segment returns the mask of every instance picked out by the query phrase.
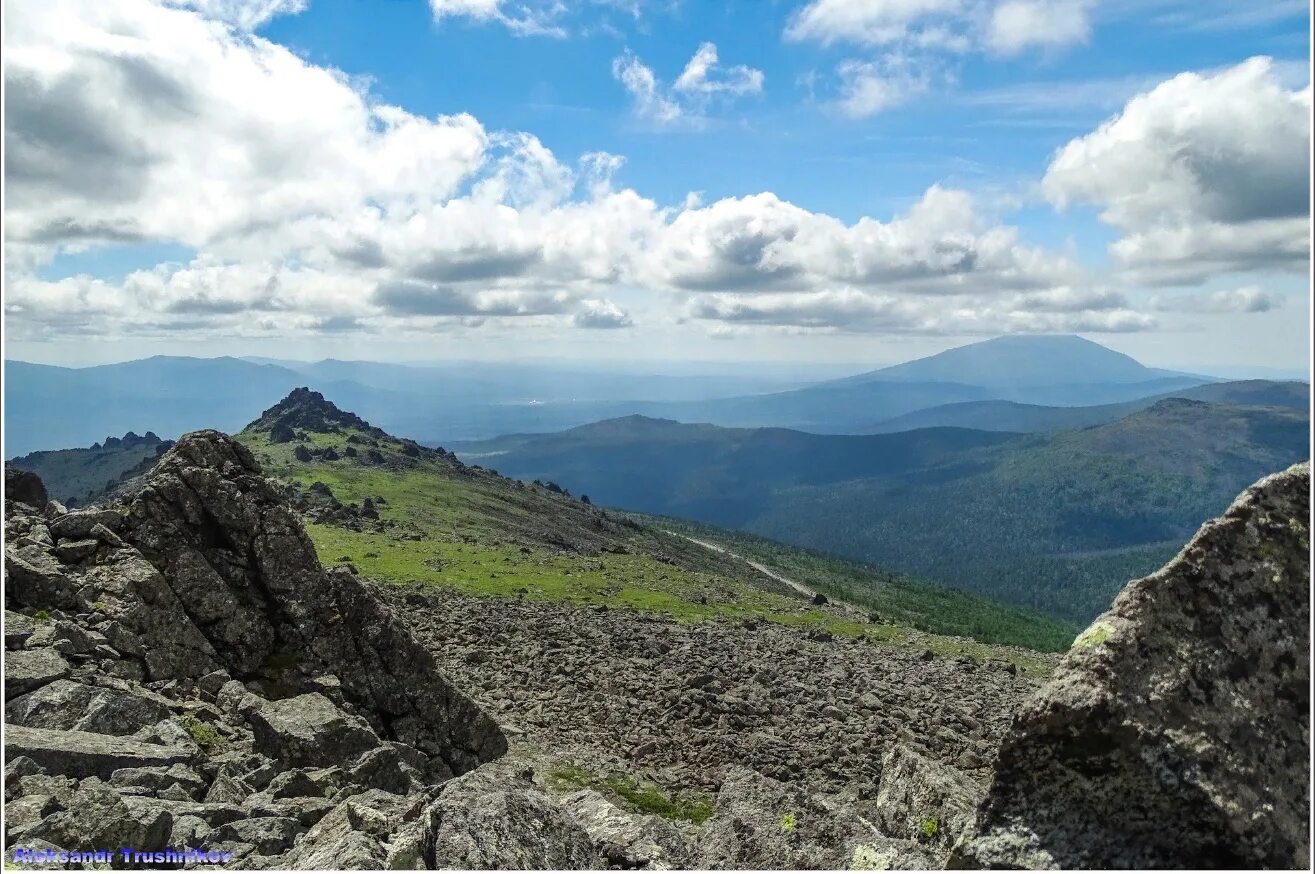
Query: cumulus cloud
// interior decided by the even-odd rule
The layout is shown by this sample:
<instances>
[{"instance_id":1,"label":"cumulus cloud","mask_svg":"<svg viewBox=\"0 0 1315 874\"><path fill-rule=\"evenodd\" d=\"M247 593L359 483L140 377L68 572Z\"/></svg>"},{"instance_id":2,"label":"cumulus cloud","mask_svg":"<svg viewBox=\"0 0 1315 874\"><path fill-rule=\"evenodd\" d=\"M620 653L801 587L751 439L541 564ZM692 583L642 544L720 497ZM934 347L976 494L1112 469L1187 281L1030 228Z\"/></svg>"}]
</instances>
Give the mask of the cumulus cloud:
<instances>
[{"instance_id":1,"label":"cumulus cloud","mask_svg":"<svg viewBox=\"0 0 1315 874\"><path fill-rule=\"evenodd\" d=\"M764 77L762 71L741 65L725 68L720 65L716 45L705 41L696 51L682 72L669 87L662 83L651 68L629 51L614 59L612 67L613 76L631 96L634 115L657 126L702 126L706 119L705 114L716 99L724 101L762 92Z\"/></svg>"},{"instance_id":2,"label":"cumulus cloud","mask_svg":"<svg viewBox=\"0 0 1315 874\"><path fill-rule=\"evenodd\" d=\"M969 296L955 300L952 305L923 298L866 293L856 288L791 294L704 296L693 299L687 309L687 317L721 324L800 328L836 332L892 332L936 335L995 334L1017 332L1045 333L1090 332L1135 332L1153 329L1157 324L1152 316L1126 308L1036 310L1021 298L995 299L985 296Z\"/></svg>"},{"instance_id":3,"label":"cumulus cloud","mask_svg":"<svg viewBox=\"0 0 1315 874\"><path fill-rule=\"evenodd\" d=\"M1283 85L1268 58L1254 58L1214 74L1183 73L1130 100L1120 114L1059 150L1045 174L1043 189L1058 208L1081 202L1099 207L1102 219L1122 232L1111 253L1139 280L1164 283L1196 282L1221 272L1274 268L1297 271L1308 268L1311 87L1294 90Z\"/></svg>"},{"instance_id":4,"label":"cumulus cloud","mask_svg":"<svg viewBox=\"0 0 1315 874\"><path fill-rule=\"evenodd\" d=\"M828 103L846 117L862 118L899 106L937 82L954 78L949 60L973 51L1011 57L1033 49L1054 50L1088 40L1091 28L1088 11L1095 0L812 0L793 13L783 34L788 41L861 47L873 52L868 57L843 59L834 67L835 95Z\"/></svg>"},{"instance_id":5,"label":"cumulus cloud","mask_svg":"<svg viewBox=\"0 0 1315 874\"><path fill-rule=\"evenodd\" d=\"M470 114L423 117L378 100L364 84L215 18L171 5L107 0L93 5L52 0L15 8L6 19L6 311L10 336L28 338L77 334L246 336L357 331L393 335L491 323L587 329L628 327L632 317L609 298L617 289L649 293L667 312L727 326L779 325L805 330L1063 330L1128 330L1144 323L1114 294L1090 290L1090 279L1070 258L1024 243L1017 230L987 219L968 193L935 185L899 216L842 221L768 193L664 206L617 182L623 159L599 151L565 162L530 133L488 130ZM197 253L186 263L161 264L112 280L81 275L43 280L36 268L62 254L104 245L183 243ZM669 86L654 82L655 98L677 101L680 112L756 92L762 81L746 68L722 66L713 46L704 46Z\"/></svg>"},{"instance_id":6,"label":"cumulus cloud","mask_svg":"<svg viewBox=\"0 0 1315 874\"><path fill-rule=\"evenodd\" d=\"M769 193L721 200L706 207L686 209L673 219L651 257L652 269L675 287L698 291L724 291L804 289L824 284L895 288L926 294L954 294L969 288L996 291L1047 288L1076 278L1081 271L1072 261L1020 243L1016 229L988 225L979 215L968 193L934 186L904 214L886 223L866 217L848 226L833 217L804 210Z\"/></svg>"},{"instance_id":7,"label":"cumulus cloud","mask_svg":"<svg viewBox=\"0 0 1315 874\"><path fill-rule=\"evenodd\" d=\"M573 318L573 322L576 327L591 329L615 329L633 326L633 321L629 315L612 301L604 299L587 299L580 302L580 306Z\"/></svg>"}]
</instances>

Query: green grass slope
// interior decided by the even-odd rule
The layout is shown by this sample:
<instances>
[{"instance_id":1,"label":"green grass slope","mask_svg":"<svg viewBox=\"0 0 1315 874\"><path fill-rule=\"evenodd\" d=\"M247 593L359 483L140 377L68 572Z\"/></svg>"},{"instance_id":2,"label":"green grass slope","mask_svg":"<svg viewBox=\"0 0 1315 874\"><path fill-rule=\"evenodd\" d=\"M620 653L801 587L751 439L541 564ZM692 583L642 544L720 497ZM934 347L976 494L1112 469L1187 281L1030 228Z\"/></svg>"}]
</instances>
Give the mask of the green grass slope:
<instances>
[{"instance_id":1,"label":"green grass slope","mask_svg":"<svg viewBox=\"0 0 1315 874\"><path fill-rule=\"evenodd\" d=\"M681 621L756 620L867 638L882 645L923 647L941 653L1007 658L1032 671L1041 664L1005 646L1052 650L1067 648L1074 628L1056 634L1056 622L1043 616L1021 617L1014 626L978 636L978 642L947 636L945 631L972 637L971 623L930 621L921 632L894 609L877 622L811 606L783 585L736 558L712 551L677 535L586 503L549 484L522 483L459 461L452 455L391 437L309 393L295 394L238 435L271 475L283 481L310 519L307 530L326 564L350 562L368 577L402 585L445 586L483 597L540 599L664 613ZM981 600L946 590L942 615L981 610Z\"/></svg>"},{"instance_id":2,"label":"green grass slope","mask_svg":"<svg viewBox=\"0 0 1315 874\"><path fill-rule=\"evenodd\" d=\"M757 431L644 420L618 420L545 437L525 436L484 444L481 458L512 476L547 478L587 492L600 503L640 512L689 518L884 567L1084 623L1104 609L1126 581L1152 571L1175 553L1203 521L1221 513L1240 490L1262 476L1310 456L1308 418L1305 409L1214 404L1184 399L1166 399L1117 421L1048 435L1016 435L944 428L868 436L828 437L771 429Z\"/></svg>"}]
</instances>

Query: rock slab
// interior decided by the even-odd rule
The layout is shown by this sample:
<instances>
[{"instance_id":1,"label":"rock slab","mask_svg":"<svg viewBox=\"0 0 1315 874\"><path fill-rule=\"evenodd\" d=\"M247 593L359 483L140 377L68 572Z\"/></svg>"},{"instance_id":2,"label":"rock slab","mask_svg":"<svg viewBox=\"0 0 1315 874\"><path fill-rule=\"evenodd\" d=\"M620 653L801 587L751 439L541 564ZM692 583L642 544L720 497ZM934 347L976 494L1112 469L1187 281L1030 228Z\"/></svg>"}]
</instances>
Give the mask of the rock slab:
<instances>
[{"instance_id":1,"label":"rock slab","mask_svg":"<svg viewBox=\"0 0 1315 874\"><path fill-rule=\"evenodd\" d=\"M1001 748L994 780L979 814L976 833L957 848L950 860L955 867L1102 868L1309 868L1309 729L1310 467L1307 462L1265 479L1243 493L1221 518L1206 523L1179 555L1157 573L1129 584L1106 613L1079 637L1048 685L1023 706Z\"/></svg>"}]
</instances>

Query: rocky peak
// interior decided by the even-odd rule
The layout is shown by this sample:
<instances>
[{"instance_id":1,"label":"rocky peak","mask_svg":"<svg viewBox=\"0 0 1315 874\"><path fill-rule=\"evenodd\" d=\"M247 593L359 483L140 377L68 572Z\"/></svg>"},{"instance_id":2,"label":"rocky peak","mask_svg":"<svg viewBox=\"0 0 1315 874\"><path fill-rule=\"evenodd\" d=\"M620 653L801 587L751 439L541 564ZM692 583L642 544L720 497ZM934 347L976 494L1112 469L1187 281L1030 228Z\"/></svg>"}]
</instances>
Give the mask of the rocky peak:
<instances>
[{"instance_id":1,"label":"rocky peak","mask_svg":"<svg viewBox=\"0 0 1315 874\"><path fill-rule=\"evenodd\" d=\"M344 429L357 429L379 436L384 436L382 430L374 427L357 415L340 409L318 392L306 387L298 387L272 407L263 412L260 418L249 425L247 429L268 432L279 442L290 440L294 431L335 432Z\"/></svg>"}]
</instances>

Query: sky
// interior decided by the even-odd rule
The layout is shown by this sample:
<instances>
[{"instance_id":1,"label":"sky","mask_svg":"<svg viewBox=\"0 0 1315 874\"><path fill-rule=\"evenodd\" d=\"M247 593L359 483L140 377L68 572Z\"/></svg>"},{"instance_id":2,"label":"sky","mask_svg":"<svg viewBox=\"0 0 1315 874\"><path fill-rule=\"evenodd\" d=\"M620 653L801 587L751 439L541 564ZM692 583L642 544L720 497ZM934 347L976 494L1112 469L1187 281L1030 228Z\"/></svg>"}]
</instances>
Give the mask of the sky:
<instances>
[{"instance_id":1,"label":"sky","mask_svg":"<svg viewBox=\"0 0 1315 874\"><path fill-rule=\"evenodd\" d=\"M93 0L4 3L4 334L7 358L77 365L168 354L405 360L787 361L886 364L1002 333L1077 333L1161 367L1305 370L1310 342L1310 18L1305 0L729 0Z\"/></svg>"}]
</instances>

